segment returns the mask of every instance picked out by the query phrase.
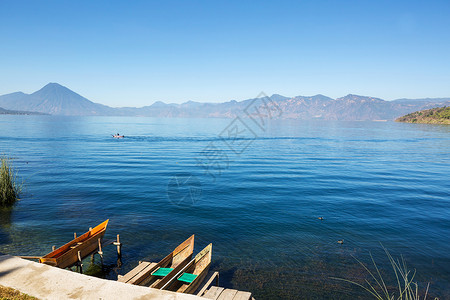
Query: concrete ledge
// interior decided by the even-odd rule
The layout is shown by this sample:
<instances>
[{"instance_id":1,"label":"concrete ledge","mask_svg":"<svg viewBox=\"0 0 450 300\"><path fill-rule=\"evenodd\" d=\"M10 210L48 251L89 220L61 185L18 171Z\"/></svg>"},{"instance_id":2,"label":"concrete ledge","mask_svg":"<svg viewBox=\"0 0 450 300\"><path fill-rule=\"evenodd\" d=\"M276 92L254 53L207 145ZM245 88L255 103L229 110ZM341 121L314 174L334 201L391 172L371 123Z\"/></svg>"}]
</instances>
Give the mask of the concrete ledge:
<instances>
[{"instance_id":1,"label":"concrete ledge","mask_svg":"<svg viewBox=\"0 0 450 300\"><path fill-rule=\"evenodd\" d=\"M189 300L200 300L201 298L193 295L183 294L127 284L115 281L102 279L85 275L70 271L7 255L2 255L0 258L0 285L13 288L29 295L42 299L136 299Z\"/></svg>"}]
</instances>

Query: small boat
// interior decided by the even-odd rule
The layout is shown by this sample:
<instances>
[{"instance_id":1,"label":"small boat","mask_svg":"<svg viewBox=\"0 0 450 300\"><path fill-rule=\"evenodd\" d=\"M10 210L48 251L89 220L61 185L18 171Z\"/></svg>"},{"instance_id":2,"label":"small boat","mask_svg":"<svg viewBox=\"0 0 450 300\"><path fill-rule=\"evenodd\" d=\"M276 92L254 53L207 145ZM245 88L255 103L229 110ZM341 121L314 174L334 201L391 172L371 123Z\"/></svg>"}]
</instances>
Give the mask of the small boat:
<instances>
[{"instance_id":1,"label":"small boat","mask_svg":"<svg viewBox=\"0 0 450 300\"><path fill-rule=\"evenodd\" d=\"M74 265L79 259L85 257L94 251L99 247L99 239L101 239L105 233L106 229L109 219L102 223L87 232L55 250L40 258L38 262L62 268L65 268ZM80 252L80 255L77 253Z\"/></svg>"},{"instance_id":2,"label":"small boat","mask_svg":"<svg viewBox=\"0 0 450 300\"><path fill-rule=\"evenodd\" d=\"M124 135L113 135L113 138L124 138Z\"/></svg>"},{"instance_id":3,"label":"small boat","mask_svg":"<svg viewBox=\"0 0 450 300\"><path fill-rule=\"evenodd\" d=\"M203 281L208 273L211 262L212 250L212 244L209 244L199 253L195 257L192 261L191 261L180 271L164 285L161 289L168 290L180 293L187 293L191 294L195 292Z\"/></svg>"},{"instance_id":4,"label":"small boat","mask_svg":"<svg viewBox=\"0 0 450 300\"><path fill-rule=\"evenodd\" d=\"M167 256L157 263L151 263L143 262L126 274L118 279L118 281L127 283L155 288L159 288L167 282L181 270L182 270L191 259L193 252L195 235L193 235L178 246Z\"/></svg>"}]
</instances>

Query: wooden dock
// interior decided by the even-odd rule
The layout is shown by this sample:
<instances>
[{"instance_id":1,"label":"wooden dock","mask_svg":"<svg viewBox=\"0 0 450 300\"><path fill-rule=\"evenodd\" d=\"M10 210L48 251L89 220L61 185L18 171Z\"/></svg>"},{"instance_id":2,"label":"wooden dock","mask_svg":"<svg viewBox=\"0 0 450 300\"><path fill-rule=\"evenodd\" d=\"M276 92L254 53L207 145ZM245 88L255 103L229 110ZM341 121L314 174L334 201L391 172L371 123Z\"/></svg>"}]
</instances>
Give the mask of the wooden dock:
<instances>
[{"instance_id":1,"label":"wooden dock","mask_svg":"<svg viewBox=\"0 0 450 300\"><path fill-rule=\"evenodd\" d=\"M251 293L244 291L240 291L233 289L227 289L219 286L219 272L213 272L208 278L200 289L195 295L208 299L221 300L254 300ZM217 286L211 286L214 280Z\"/></svg>"},{"instance_id":2,"label":"wooden dock","mask_svg":"<svg viewBox=\"0 0 450 300\"><path fill-rule=\"evenodd\" d=\"M250 292L239 291L234 289L227 289L220 287L215 286L211 286L202 297L207 299L222 300L254 300Z\"/></svg>"},{"instance_id":3,"label":"wooden dock","mask_svg":"<svg viewBox=\"0 0 450 300\"><path fill-rule=\"evenodd\" d=\"M214 281L217 286L219 283L219 272L212 272L207 278L204 283L195 294L200 297L207 299L222 300L254 300L250 292L240 291L233 289L228 289L221 287L215 286L211 286ZM132 284L137 284L142 281L150 274L150 270L157 264L153 262L140 261L138 266L123 276L119 275L118 280L120 282Z\"/></svg>"},{"instance_id":4,"label":"wooden dock","mask_svg":"<svg viewBox=\"0 0 450 300\"><path fill-rule=\"evenodd\" d=\"M137 285L142 282L145 278L149 276L151 271L157 264L157 263L152 262L140 261L138 266L126 274L122 276L123 275L118 275L118 281L120 282L132 284L136 284Z\"/></svg>"}]
</instances>

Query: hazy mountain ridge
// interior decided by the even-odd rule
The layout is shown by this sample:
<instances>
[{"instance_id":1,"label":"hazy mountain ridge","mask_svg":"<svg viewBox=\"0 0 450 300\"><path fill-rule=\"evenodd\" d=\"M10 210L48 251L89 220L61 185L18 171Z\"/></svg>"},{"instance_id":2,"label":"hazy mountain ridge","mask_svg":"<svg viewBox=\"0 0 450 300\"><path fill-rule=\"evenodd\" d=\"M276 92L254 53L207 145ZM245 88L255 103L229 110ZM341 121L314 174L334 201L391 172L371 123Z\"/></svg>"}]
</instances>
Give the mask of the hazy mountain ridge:
<instances>
[{"instance_id":1,"label":"hazy mountain ridge","mask_svg":"<svg viewBox=\"0 0 450 300\"><path fill-rule=\"evenodd\" d=\"M231 118L245 115L244 110L254 99L239 101L233 100L221 103L203 103L191 101L180 104L168 104L158 101L151 105L138 108L132 107L114 108L93 102L63 86L56 83L50 83L41 89L31 94L18 92L0 96L0 107L10 110L32 111L57 115L79 115L128 116L165 117ZM270 97L271 106L277 105L282 112L279 118L297 119L342 120L354 121L359 120L393 120L398 117L416 111L431 108L450 105L450 98L422 99L400 99L392 101L387 101L377 98L350 94L344 97L333 99L323 95L287 97L275 94Z\"/></svg>"}]
</instances>

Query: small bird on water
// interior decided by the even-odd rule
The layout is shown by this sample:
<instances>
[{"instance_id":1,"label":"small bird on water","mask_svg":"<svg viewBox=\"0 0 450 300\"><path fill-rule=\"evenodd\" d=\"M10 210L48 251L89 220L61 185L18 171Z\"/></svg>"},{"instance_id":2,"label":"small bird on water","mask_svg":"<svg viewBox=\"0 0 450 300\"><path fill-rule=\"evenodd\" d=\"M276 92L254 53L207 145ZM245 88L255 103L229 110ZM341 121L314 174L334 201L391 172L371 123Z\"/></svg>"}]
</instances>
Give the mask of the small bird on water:
<instances>
[{"instance_id":1,"label":"small bird on water","mask_svg":"<svg viewBox=\"0 0 450 300\"><path fill-rule=\"evenodd\" d=\"M342 244L344 243L344 240L338 240L337 243Z\"/></svg>"}]
</instances>

